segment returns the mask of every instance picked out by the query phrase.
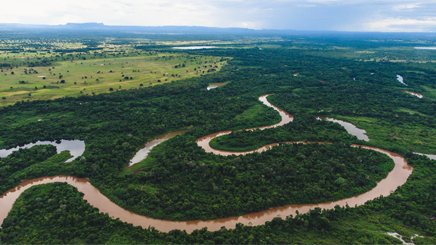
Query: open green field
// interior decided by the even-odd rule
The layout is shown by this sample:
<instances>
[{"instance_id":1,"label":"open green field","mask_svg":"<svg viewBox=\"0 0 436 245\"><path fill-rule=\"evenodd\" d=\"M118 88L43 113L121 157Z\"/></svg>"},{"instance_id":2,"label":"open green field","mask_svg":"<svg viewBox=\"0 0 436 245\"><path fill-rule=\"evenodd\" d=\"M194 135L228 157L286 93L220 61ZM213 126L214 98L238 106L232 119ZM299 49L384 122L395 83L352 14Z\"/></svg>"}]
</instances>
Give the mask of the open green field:
<instances>
[{"instance_id":1,"label":"open green field","mask_svg":"<svg viewBox=\"0 0 436 245\"><path fill-rule=\"evenodd\" d=\"M162 53L155 55L141 55L134 57L103 58L67 61L63 61L49 67L26 67L2 68L0 83L0 95L1 99L0 106L7 106L23 100L46 100L69 96L79 96L83 94L95 94L125 89L153 86L157 84L168 83L175 80L189 78L219 71L226 62L219 57L193 56L182 54L169 54Z\"/></svg>"}]
</instances>

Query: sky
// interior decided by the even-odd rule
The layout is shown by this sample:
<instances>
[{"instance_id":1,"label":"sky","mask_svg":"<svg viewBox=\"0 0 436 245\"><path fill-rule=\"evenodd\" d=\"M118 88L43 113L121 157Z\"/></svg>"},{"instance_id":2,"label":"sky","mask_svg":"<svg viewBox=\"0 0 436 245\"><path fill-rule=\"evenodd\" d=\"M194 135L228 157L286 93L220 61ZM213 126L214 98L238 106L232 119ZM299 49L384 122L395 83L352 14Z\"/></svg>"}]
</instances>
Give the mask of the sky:
<instances>
[{"instance_id":1,"label":"sky","mask_svg":"<svg viewBox=\"0 0 436 245\"><path fill-rule=\"evenodd\" d=\"M236 27L241 27L253 29L278 29L356 31L399 32L436 32L436 0L430 0L277 0L138 0L14 0L3 2L0 23L43 24L56 25L70 23L98 22L107 25L156 26L174 25L179 26Z\"/></svg>"}]
</instances>

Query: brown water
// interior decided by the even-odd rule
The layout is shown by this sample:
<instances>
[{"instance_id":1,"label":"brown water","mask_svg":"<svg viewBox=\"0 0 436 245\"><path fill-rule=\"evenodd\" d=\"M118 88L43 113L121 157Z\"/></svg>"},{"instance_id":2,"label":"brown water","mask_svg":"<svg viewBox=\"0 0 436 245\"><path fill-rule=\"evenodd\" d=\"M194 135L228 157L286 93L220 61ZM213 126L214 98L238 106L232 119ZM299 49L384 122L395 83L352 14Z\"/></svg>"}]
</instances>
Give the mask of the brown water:
<instances>
[{"instance_id":1,"label":"brown water","mask_svg":"<svg viewBox=\"0 0 436 245\"><path fill-rule=\"evenodd\" d=\"M130 167L144 160L148 155L153 148L159 144L165 141L178 135L182 134L187 131L185 130L181 130L183 131L177 131L161 135L151 140L144 144L144 146L139 150L137 152L132 158L129 162L128 167Z\"/></svg>"},{"instance_id":2,"label":"brown water","mask_svg":"<svg viewBox=\"0 0 436 245\"><path fill-rule=\"evenodd\" d=\"M214 138L224 135L230 134L233 131L222 131L202 137L196 140L197 145L204 149L207 152L225 156L234 154L235 155L243 155L255 152L260 152L264 151L273 146L277 144L277 143L264 146L260 148L253 151L239 152L235 152L225 151L214 149L210 147L209 142ZM293 121L293 116L290 114L282 110L268 102L267 97L268 95L259 96L259 100L265 105L274 109L279 113L281 117L281 121L278 123L273 125L251 128L246 130L252 130L259 129L261 130L269 128L273 128L284 125Z\"/></svg>"},{"instance_id":3,"label":"brown water","mask_svg":"<svg viewBox=\"0 0 436 245\"><path fill-rule=\"evenodd\" d=\"M100 212L107 213L113 218L120 218L120 220L145 228L153 226L158 230L166 232L175 229L185 230L189 233L196 229L207 227L209 231L214 231L218 230L223 226L229 229L235 228L236 223L241 223L245 225L263 225L266 221L270 221L276 217L280 217L284 218L290 215L295 215L297 210L301 213L307 212L311 209L318 207L322 209L331 209L337 205L344 206L347 204L352 207L356 205L362 205L367 201L379 197L380 195L387 196L397 188L406 182L413 169L402 156L396 154L385 150L366 146L361 147L373 150L386 154L394 160L395 166L385 179L381 180L376 187L369 191L360 195L336 201L316 204L308 204L290 205L274 208L259 212L246 214L238 217L231 217L214 220L203 221L199 220L193 221L173 221L159 220L136 214L120 207L101 194L98 189L91 185L87 178L78 178L70 176L60 176L39 178L27 181L4 193L0 198L0 219L2 222L12 207L13 204L20 194L32 186L48 183L61 182L65 182L75 187L81 192L85 194L83 198L91 205L99 209ZM352 146L358 147L356 144Z\"/></svg>"},{"instance_id":4,"label":"brown water","mask_svg":"<svg viewBox=\"0 0 436 245\"><path fill-rule=\"evenodd\" d=\"M415 92L404 90L404 92L411 94L418 97L419 98L423 98L423 95Z\"/></svg>"},{"instance_id":5,"label":"brown water","mask_svg":"<svg viewBox=\"0 0 436 245\"><path fill-rule=\"evenodd\" d=\"M168 221L155 219L133 213L122 208L112 202L106 197L100 193L98 189L92 186L86 178L79 178L68 176L45 177L27 181L4 193L0 198L0 217L1 223L7 215L15 201L23 191L35 185L48 183L61 182L66 182L85 194L83 198L91 205L98 208L100 212L107 213L112 217L145 228L152 226L161 231L167 232L174 229L186 230L189 233L196 229L207 227L209 231L214 231L218 230L223 226L229 229L235 228L236 223L241 223L245 225L263 225L266 221L270 221L276 217L280 217L284 218L290 215L295 215L297 210L301 213L307 212L311 209L318 207L322 209L331 209L338 205L343 206L348 205L352 207L356 205L361 205L368 201L381 196L387 196L406 182L413 169L402 156L382 149L366 146L353 145L353 147L360 147L384 153L393 159L395 166L385 179L381 180L376 187L365 193L353 197L335 201L316 204L308 204L290 205L274 208L259 212L246 214L241 216L204 221L200 220L192 221ZM260 128L262 129L280 126L292 121L293 117L270 104L266 99L267 94L258 98L265 104L279 111L283 121L274 125ZM196 141L203 148L203 143L211 137L231 131L225 131L201 138ZM246 154L267 149L268 147L279 144L275 143L250 152L237 153L240 154ZM217 151L212 149L211 152L222 155L229 155L225 152ZM287 143L304 143L302 142L284 142ZM235 154L234 151L229 154ZM307 142L310 143L318 143L316 142Z\"/></svg>"}]
</instances>

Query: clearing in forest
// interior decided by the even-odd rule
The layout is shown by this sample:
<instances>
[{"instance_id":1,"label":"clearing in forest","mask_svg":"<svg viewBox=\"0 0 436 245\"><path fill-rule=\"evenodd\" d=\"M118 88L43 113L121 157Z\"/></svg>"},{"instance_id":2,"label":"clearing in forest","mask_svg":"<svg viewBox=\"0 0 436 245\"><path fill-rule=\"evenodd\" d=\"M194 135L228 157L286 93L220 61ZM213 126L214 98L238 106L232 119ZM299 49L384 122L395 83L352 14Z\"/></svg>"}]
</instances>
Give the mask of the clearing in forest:
<instances>
[{"instance_id":1,"label":"clearing in forest","mask_svg":"<svg viewBox=\"0 0 436 245\"><path fill-rule=\"evenodd\" d=\"M0 86L0 106L10 105L23 100L46 100L69 96L75 96L105 93L125 89L153 86L159 84L168 83L175 80L189 78L219 71L226 62L219 57L179 54L160 53L151 55L141 55L133 57L114 57L91 59L81 59L58 62L54 65L41 67L23 67L3 68L0 74L1 79Z\"/></svg>"}]
</instances>

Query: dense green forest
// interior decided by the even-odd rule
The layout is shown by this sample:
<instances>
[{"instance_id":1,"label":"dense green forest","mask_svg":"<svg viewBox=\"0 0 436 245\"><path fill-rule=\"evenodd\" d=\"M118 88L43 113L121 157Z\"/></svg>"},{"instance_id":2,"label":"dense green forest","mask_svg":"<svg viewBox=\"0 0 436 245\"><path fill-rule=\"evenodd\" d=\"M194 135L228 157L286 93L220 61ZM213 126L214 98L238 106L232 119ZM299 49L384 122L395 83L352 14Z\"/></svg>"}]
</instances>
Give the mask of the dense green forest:
<instances>
[{"instance_id":1,"label":"dense green forest","mask_svg":"<svg viewBox=\"0 0 436 245\"><path fill-rule=\"evenodd\" d=\"M223 228L218 231L210 232L205 229L197 230L190 234L183 231L175 230L168 233L162 233L152 228L146 229L112 219L106 214L100 213L84 201L79 193L72 187L62 183L49 184L41 186L36 186L22 194L5 220L0 234L0 238L7 243L147 243L192 243L225 244L258 243L266 244L273 243L326 243L330 244L347 243L360 243L373 244L377 243L394 244L401 244L398 240L385 234L385 232L399 232L405 241L410 242L410 237L417 233L423 237L414 238L413 243L435 244L435 220L427 218L434 216L436 190L435 185L435 161L430 162L424 157L411 154L405 154L409 162L416 169L407 183L390 196L376 199L362 206L342 208L338 206L331 210L324 210L316 209L307 214L300 214L283 219L277 218L261 226L251 226L237 225L235 230Z\"/></svg>"},{"instance_id":2,"label":"dense green forest","mask_svg":"<svg viewBox=\"0 0 436 245\"><path fill-rule=\"evenodd\" d=\"M160 232L152 228L144 229L114 220L87 204L73 187L63 184L50 184L34 187L22 194L3 223L0 238L5 243L305 243L400 243L383 232L399 232L406 241L414 234L424 236L413 239L414 243L435 243L436 209L435 162L412 152L436 154L435 82L436 66L429 62L435 55L424 51L416 51L405 45L398 54L385 48L388 42L342 41L336 39L308 38L304 41L286 38L270 43L255 43L239 48L234 43L231 49L176 51L164 46L154 45L139 47L143 51L161 51L232 58L219 72L157 86L75 98L61 98L50 101L24 101L0 109L0 149L40 140L75 139L85 140L86 150L82 156L69 163L63 163L69 156L68 152L57 154L53 146L39 146L16 152L0 160L0 193L4 192L26 179L63 174L90 178L91 183L115 203L129 210L152 217L173 220L203 220L233 216L289 204L331 201L365 192L370 189L392 169L393 163L386 155L349 146L354 143L378 147L401 154L415 168L409 180L388 197L382 197L358 207L337 207L333 210L313 210L309 213L287 218L277 218L260 226L237 225L236 229L222 229L218 231L196 230L191 235L183 231ZM272 142L301 141L331 142L334 144L281 145L263 153L223 157L204 152L195 142L197 138L224 130L234 130L232 134L214 139L212 146L229 150L253 149ZM188 131L161 144L152 151L144 167L133 173L125 172L126 164L143 143L159 135L183 129ZM248 131L236 131L245 128L272 124L279 121L278 114L258 101L260 95L274 93L267 100L295 116L292 123L272 129ZM367 131L370 141L364 142L349 134L338 124L314 119L316 115L332 117L348 121ZM391 59L405 59L410 62L400 63L380 59L388 54ZM216 89L206 90L209 83L228 83ZM405 89L423 94L424 98L420 99L404 92ZM395 79L397 75L402 75L407 87Z\"/></svg>"}]
</instances>

